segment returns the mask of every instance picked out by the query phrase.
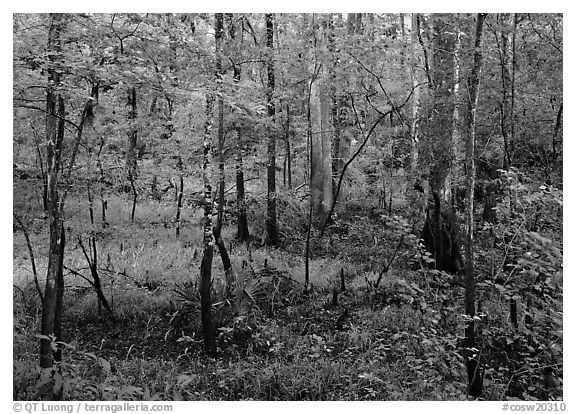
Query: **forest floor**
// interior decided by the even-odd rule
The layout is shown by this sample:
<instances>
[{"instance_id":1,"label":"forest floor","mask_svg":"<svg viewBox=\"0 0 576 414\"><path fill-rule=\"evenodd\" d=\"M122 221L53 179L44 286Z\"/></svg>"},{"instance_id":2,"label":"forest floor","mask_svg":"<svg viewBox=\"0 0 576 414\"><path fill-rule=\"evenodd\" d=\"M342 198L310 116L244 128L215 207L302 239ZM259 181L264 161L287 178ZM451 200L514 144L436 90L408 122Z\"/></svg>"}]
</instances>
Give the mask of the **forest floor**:
<instances>
[{"instance_id":1,"label":"forest floor","mask_svg":"<svg viewBox=\"0 0 576 414\"><path fill-rule=\"evenodd\" d=\"M174 207L153 201L140 201L134 223L129 222L130 200L114 197L108 201L108 227L92 230L89 224L87 204L71 197L69 201L68 239L65 266L90 277L76 237L96 234L104 292L114 312L114 319L101 312L93 289L80 277L67 273L64 324L66 347L61 371L66 399L89 400L247 400L466 400L466 379L461 342L464 329L462 287L449 275L424 268L416 258L416 235L399 244L400 237L407 229L406 222L393 215L375 214L373 209L352 205L340 212L337 222L322 239L313 238L310 271L311 290L304 291L304 235L302 218L281 225L284 240L280 248L248 247L233 242L233 223L227 223L224 234L237 273L267 281L264 290L249 311L235 317L222 313L218 335L218 358L205 357L196 310L177 294L197 280L201 257L200 209L187 207L183 211L181 236L176 238L173 221ZM22 233L14 231L14 399L24 400L44 398L50 393L52 377L37 367L37 335L39 331L40 305L30 271L28 252ZM507 318L507 301L502 295L485 292L483 323L491 328L491 338L483 347L486 356L484 399L499 400L506 397L548 399L552 394L541 386L541 370L527 366L521 376L522 364L511 364L509 359L522 358L528 345L514 339L512 343L499 340L514 336ZM45 274L48 238L40 207L31 209L28 203L29 231L34 245L40 278ZM213 276L223 279L222 261L215 254ZM395 258L389 271L381 272ZM374 286L381 273L382 282Z\"/></svg>"}]
</instances>

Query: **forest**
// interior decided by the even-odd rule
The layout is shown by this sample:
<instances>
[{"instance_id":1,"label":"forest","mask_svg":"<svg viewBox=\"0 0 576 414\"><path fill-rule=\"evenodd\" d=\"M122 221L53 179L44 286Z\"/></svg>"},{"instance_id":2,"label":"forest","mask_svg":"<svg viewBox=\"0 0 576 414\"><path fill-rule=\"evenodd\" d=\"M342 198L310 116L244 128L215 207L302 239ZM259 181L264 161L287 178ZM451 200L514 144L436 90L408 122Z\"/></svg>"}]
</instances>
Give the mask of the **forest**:
<instances>
[{"instance_id":1,"label":"forest","mask_svg":"<svg viewBox=\"0 0 576 414\"><path fill-rule=\"evenodd\" d=\"M563 14L512 13L444 14L416 13L99 13L13 14L13 217L13 400L155 401L244 400L562 401L563 385Z\"/></svg>"}]
</instances>

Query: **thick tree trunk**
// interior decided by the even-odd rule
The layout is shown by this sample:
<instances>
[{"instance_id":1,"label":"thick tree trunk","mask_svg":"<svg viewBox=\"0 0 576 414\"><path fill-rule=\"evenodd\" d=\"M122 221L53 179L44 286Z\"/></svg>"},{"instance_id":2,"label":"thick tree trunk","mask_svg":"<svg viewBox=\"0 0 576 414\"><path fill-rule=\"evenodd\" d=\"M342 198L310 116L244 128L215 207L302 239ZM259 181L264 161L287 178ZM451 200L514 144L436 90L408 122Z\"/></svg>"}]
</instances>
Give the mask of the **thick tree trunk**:
<instances>
[{"instance_id":1,"label":"thick tree trunk","mask_svg":"<svg viewBox=\"0 0 576 414\"><path fill-rule=\"evenodd\" d=\"M267 209L266 226L265 245L277 245L279 241L276 212L276 129L270 125L267 129L268 138L267 153L268 157L267 168ZM267 112L270 124L275 122L275 112L274 95L275 83L274 60L274 14L265 14L266 28L266 43L268 55L267 72L268 83L266 92L267 100Z\"/></svg>"},{"instance_id":2,"label":"thick tree trunk","mask_svg":"<svg viewBox=\"0 0 576 414\"><path fill-rule=\"evenodd\" d=\"M426 151L426 155L430 161L430 169L429 180L431 200L428 210L432 210L432 214L427 214L423 232L426 248L433 254L436 269L440 270L453 271L457 268L457 252L453 251L454 243L449 230L452 223L446 222L445 205L450 193L448 179L452 165L452 141L454 114L453 109L454 102L452 92L454 81L454 53L455 37L452 32L453 28L448 24L449 18L444 15L435 15L433 22L433 53L431 57L432 62L430 74L432 100L431 111L427 117L420 122L427 127L423 130L424 145L422 149Z\"/></svg>"},{"instance_id":3,"label":"thick tree trunk","mask_svg":"<svg viewBox=\"0 0 576 414\"><path fill-rule=\"evenodd\" d=\"M465 126L466 138L466 232L465 255L466 260L465 271L465 307L467 318L465 333L465 355L468 377L468 393L474 397L478 397L482 394L483 380L482 370L476 348L476 336L474 319L475 315L476 291L476 286L474 256L474 197L475 175L475 137L476 109L478 100L480 76L482 69L482 51L481 46L483 26L487 14L478 14L476 32L473 65L468 81L469 100Z\"/></svg>"},{"instance_id":4,"label":"thick tree trunk","mask_svg":"<svg viewBox=\"0 0 576 414\"><path fill-rule=\"evenodd\" d=\"M432 160L430 179L431 193L439 196L443 204L450 199L447 178L452 167L452 158L453 106L454 63L455 37L452 32L453 27L446 23L446 16L438 15L434 20L434 52L432 58L433 100L432 111L427 130L427 143Z\"/></svg>"}]
</instances>

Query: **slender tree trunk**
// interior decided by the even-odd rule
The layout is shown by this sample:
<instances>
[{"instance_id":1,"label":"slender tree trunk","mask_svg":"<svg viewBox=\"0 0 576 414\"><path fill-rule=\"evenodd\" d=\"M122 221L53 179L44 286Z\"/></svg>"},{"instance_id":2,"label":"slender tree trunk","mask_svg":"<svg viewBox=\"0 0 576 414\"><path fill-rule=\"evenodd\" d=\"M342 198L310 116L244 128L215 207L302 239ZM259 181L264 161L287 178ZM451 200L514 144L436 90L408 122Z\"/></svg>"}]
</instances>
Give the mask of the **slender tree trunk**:
<instances>
[{"instance_id":1,"label":"slender tree trunk","mask_svg":"<svg viewBox=\"0 0 576 414\"><path fill-rule=\"evenodd\" d=\"M331 129L329 120L330 114L330 92L326 84L327 72L324 68L323 63L317 52L325 47L321 36L317 36L316 32L321 26L315 15L313 21L313 32L312 43L315 56L312 76L310 86L310 93L309 108L311 132L311 200L316 221L322 226L332 205L334 193L332 178L332 158Z\"/></svg>"},{"instance_id":2,"label":"slender tree trunk","mask_svg":"<svg viewBox=\"0 0 576 414\"><path fill-rule=\"evenodd\" d=\"M311 199L313 214L317 220L321 220L322 216L323 185L322 142L322 115L320 89L320 80L313 77L310 83L309 109L310 139L310 183Z\"/></svg>"},{"instance_id":3,"label":"slender tree trunk","mask_svg":"<svg viewBox=\"0 0 576 414\"><path fill-rule=\"evenodd\" d=\"M242 128L237 126L236 130L237 136L235 160L237 200L237 239L241 242L249 242L249 233L246 210L245 193L243 162L243 157ZM228 12L225 17L231 42L230 54L233 61L233 79L235 83L239 83L241 79L241 65L235 63L241 59L242 42L236 42L236 25L234 21L234 15Z\"/></svg>"},{"instance_id":4,"label":"slender tree trunk","mask_svg":"<svg viewBox=\"0 0 576 414\"><path fill-rule=\"evenodd\" d=\"M60 65L62 52L60 34L65 24L63 14L51 14L48 44L50 59L55 66L48 71L46 122L47 153L46 160L47 210L50 234L50 241L46 285L42 305L40 352L40 367L45 368L51 367L54 361L62 361L62 348L58 345L55 352L52 351L51 336L57 341L63 341L62 321L64 288L63 271L63 264L65 248L64 207L69 181L85 123L93 118L93 107L97 99L98 91L97 87L92 89L91 94L84 107L78 127L75 141L70 152L68 169L64 171L62 157L65 128L66 111L63 97L58 89L61 83ZM63 192L59 193L59 173L62 169ZM56 391L55 398L61 398L62 389Z\"/></svg>"},{"instance_id":5,"label":"slender tree trunk","mask_svg":"<svg viewBox=\"0 0 576 414\"><path fill-rule=\"evenodd\" d=\"M334 187L332 173L332 137L330 123L330 98L328 94L328 90L323 90L324 94L321 95L322 102L321 107L322 130L321 131L322 155L322 181L323 185L322 192L322 210L321 221L324 222L327 218L327 214L333 204L334 192Z\"/></svg>"},{"instance_id":6,"label":"slender tree trunk","mask_svg":"<svg viewBox=\"0 0 576 414\"><path fill-rule=\"evenodd\" d=\"M201 300L201 317L204 345L206 353L211 356L216 356L217 351L215 339L216 329L213 319L212 312L211 289L212 282L211 271L214 248L214 241L212 219L212 155L211 157L212 147L211 136L213 127L212 122L214 99L212 95L207 94L206 103L206 119L204 129L204 136L203 175L204 197L203 241L203 254L200 271L200 284L199 288Z\"/></svg>"},{"instance_id":7,"label":"slender tree trunk","mask_svg":"<svg viewBox=\"0 0 576 414\"><path fill-rule=\"evenodd\" d=\"M236 178L237 200L237 239L241 242L249 242L249 232L247 218L244 181L243 164L243 153L242 132L240 128L237 128L237 140L236 163Z\"/></svg>"},{"instance_id":8,"label":"slender tree trunk","mask_svg":"<svg viewBox=\"0 0 576 414\"><path fill-rule=\"evenodd\" d=\"M446 195L446 199L452 206L454 210L454 195L457 187L461 185L459 178L463 175L463 171L460 167L464 157L461 133L460 118L460 66L461 32L459 25L455 26L455 39L453 61L453 71L454 75L453 84L453 110L452 129L451 142L453 163L447 179L447 186L450 192Z\"/></svg>"},{"instance_id":9,"label":"slender tree trunk","mask_svg":"<svg viewBox=\"0 0 576 414\"><path fill-rule=\"evenodd\" d=\"M286 112L285 127L285 142L286 164L286 171L288 188L291 189L292 187L292 156L291 151L290 132L290 107L288 103L287 103L285 108Z\"/></svg>"},{"instance_id":10,"label":"slender tree trunk","mask_svg":"<svg viewBox=\"0 0 576 414\"><path fill-rule=\"evenodd\" d=\"M22 230L26 241L27 246L33 274L35 286L39 297L42 304L44 300L43 298L43 294L42 290L40 286L34 253L31 241L26 227L20 218L16 213L13 213L13 217L17 222Z\"/></svg>"},{"instance_id":11,"label":"slender tree trunk","mask_svg":"<svg viewBox=\"0 0 576 414\"><path fill-rule=\"evenodd\" d=\"M267 128L268 138L267 151L268 155L267 172L268 178L266 230L265 245L277 245L279 241L276 212L276 147L276 129L270 126ZM267 72L268 82L266 94L267 96L267 112L270 124L275 122L275 113L274 94L275 82L274 59L274 14L265 14L266 28L266 43L268 54Z\"/></svg>"},{"instance_id":12,"label":"slender tree trunk","mask_svg":"<svg viewBox=\"0 0 576 414\"><path fill-rule=\"evenodd\" d=\"M57 341L63 341L63 336L62 322L63 310L64 284L63 269L63 264L65 248L65 240L66 236L64 227L62 222L62 226L60 230L61 238L59 246L56 285L56 301L55 306L54 329L54 335ZM58 362L62 362L62 348L58 346L54 354L54 361Z\"/></svg>"},{"instance_id":13,"label":"slender tree trunk","mask_svg":"<svg viewBox=\"0 0 576 414\"><path fill-rule=\"evenodd\" d=\"M130 171L129 169L128 175L129 181L131 186L133 198L130 219L132 224L134 222L135 212L137 201L138 195L137 190L135 185L134 176L131 169Z\"/></svg>"},{"instance_id":14,"label":"slender tree trunk","mask_svg":"<svg viewBox=\"0 0 576 414\"><path fill-rule=\"evenodd\" d=\"M222 13L215 13L215 20L216 58L216 77L217 87L219 91L218 96L218 113L217 117L218 127L217 131L218 143L218 180L219 184L218 189L218 200L217 221L213 231L216 244L220 254L229 287L232 283L231 262L222 235L222 231L224 215L225 193L225 169L224 146L225 142L224 119L224 103L222 83L222 46L224 31L224 21Z\"/></svg>"},{"instance_id":15,"label":"slender tree trunk","mask_svg":"<svg viewBox=\"0 0 576 414\"><path fill-rule=\"evenodd\" d=\"M502 86L501 119L501 128L504 144L504 168L507 169L513 164L515 147L513 132L513 74L515 27L515 14L511 13L506 13L499 16L501 24L501 47L500 54L501 58Z\"/></svg>"},{"instance_id":16,"label":"slender tree trunk","mask_svg":"<svg viewBox=\"0 0 576 414\"><path fill-rule=\"evenodd\" d=\"M517 26L520 20L518 14L514 12L513 23L512 37L511 54L511 72L510 99L510 138L512 145L511 149L513 157L515 148L515 124L515 98L516 92L515 87L516 65L517 67L516 58L516 46Z\"/></svg>"},{"instance_id":17,"label":"slender tree trunk","mask_svg":"<svg viewBox=\"0 0 576 414\"><path fill-rule=\"evenodd\" d=\"M336 50L334 28L334 22L332 16L330 16L327 23L328 33L328 47L332 61L331 65L329 65L329 70L330 86L329 90L331 106L331 111L332 129L333 133L332 140L333 145L332 152L332 192L335 193L336 189L336 180L343 165L344 161L340 156L341 129L340 108L342 100L337 89L337 80L336 71L339 60L338 51Z\"/></svg>"},{"instance_id":18,"label":"slender tree trunk","mask_svg":"<svg viewBox=\"0 0 576 414\"><path fill-rule=\"evenodd\" d=\"M412 67L411 76L413 92L412 109L411 132L412 133L410 151L410 171L413 178L416 174L418 159L419 129L420 101L421 89L419 85L422 77L420 75L422 64L419 51L420 50L419 43L420 21L416 13L412 13L411 20L412 29L411 30L411 41Z\"/></svg>"},{"instance_id":19,"label":"slender tree trunk","mask_svg":"<svg viewBox=\"0 0 576 414\"><path fill-rule=\"evenodd\" d=\"M476 336L474 319L475 315L476 293L476 285L474 255L474 197L475 175L475 135L476 111L479 93L479 85L483 62L482 49L481 44L482 40L483 24L487 14L477 14L477 21L473 65L468 81L468 91L469 97L465 128L466 134L466 232L465 255L466 259L465 272L465 307L467 318L465 333L465 355L468 377L468 393L474 397L479 397L482 393L482 384L483 380L482 371L476 346Z\"/></svg>"},{"instance_id":20,"label":"slender tree trunk","mask_svg":"<svg viewBox=\"0 0 576 414\"><path fill-rule=\"evenodd\" d=\"M129 107L128 116L129 128L127 145L126 150L126 167L128 172L134 179L137 175L137 156L136 151L138 135L135 123L137 112L137 101L136 88L132 87L128 89L127 102L127 106Z\"/></svg>"},{"instance_id":21,"label":"slender tree trunk","mask_svg":"<svg viewBox=\"0 0 576 414\"><path fill-rule=\"evenodd\" d=\"M61 60L61 32L64 26L64 16L60 14L51 14L47 48L49 53L49 57L54 66L48 70L48 80L46 106L46 130L47 152L46 162L47 188L47 208L50 236L50 243L48 257L48 266L42 307L41 330L43 337L40 342L40 367L45 368L51 367L54 359L51 343L50 336L61 333L61 326L55 326L55 322L59 322L61 310L57 308L63 304L60 298L62 294L61 271L61 264L64 247L63 222L63 215L60 208L58 184L64 137L64 123L65 111L64 100L58 89L61 83L61 75L58 66Z\"/></svg>"},{"instance_id":22,"label":"slender tree trunk","mask_svg":"<svg viewBox=\"0 0 576 414\"><path fill-rule=\"evenodd\" d=\"M176 237L178 238L180 235L180 230L181 224L180 220L181 214L182 203L184 187L183 180L183 176L181 172L180 179L180 184L177 203L177 211L175 220L176 222Z\"/></svg>"}]
</instances>

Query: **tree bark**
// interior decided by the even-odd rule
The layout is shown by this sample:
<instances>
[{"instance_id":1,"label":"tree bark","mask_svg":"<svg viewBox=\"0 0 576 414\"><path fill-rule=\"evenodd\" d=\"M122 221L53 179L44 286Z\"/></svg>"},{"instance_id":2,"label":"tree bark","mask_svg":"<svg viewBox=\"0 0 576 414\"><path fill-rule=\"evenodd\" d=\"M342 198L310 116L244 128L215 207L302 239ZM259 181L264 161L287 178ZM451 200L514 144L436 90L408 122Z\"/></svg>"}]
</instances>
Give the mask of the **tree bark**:
<instances>
[{"instance_id":1,"label":"tree bark","mask_svg":"<svg viewBox=\"0 0 576 414\"><path fill-rule=\"evenodd\" d=\"M267 131L268 138L267 153L268 157L267 168L267 207L266 228L265 245L277 245L279 241L276 212L276 131L275 127L268 126ZM267 77L268 83L266 92L267 102L267 113L270 123L274 124L275 120L275 112L274 96L275 82L274 59L274 14L265 13L266 33L266 43L268 55L267 70Z\"/></svg>"},{"instance_id":2,"label":"tree bark","mask_svg":"<svg viewBox=\"0 0 576 414\"><path fill-rule=\"evenodd\" d=\"M468 394L474 397L479 397L482 393L482 384L483 378L478 353L476 349L475 315L476 289L474 254L474 197L475 175L475 141L476 111L479 93L479 85L483 62L481 43L482 39L483 24L487 14L477 14L477 20L473 64L468 81L468 88L469 98L465 124L466 142L466 232L465 255L466 260L465 269L465 307L467 318L464 343L465 347L465 355L468 377Z\"/></svg>"}]
</instances>

